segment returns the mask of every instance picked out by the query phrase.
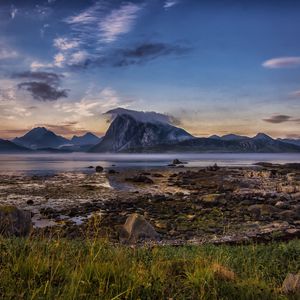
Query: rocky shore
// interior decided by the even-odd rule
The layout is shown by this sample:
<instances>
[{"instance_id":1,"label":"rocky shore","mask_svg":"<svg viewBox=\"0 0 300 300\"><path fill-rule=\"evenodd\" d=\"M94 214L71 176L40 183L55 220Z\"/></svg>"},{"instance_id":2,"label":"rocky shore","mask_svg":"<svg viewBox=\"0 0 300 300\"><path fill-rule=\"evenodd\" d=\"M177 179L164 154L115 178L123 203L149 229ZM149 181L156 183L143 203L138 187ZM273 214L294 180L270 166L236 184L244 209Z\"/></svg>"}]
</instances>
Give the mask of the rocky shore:
<instances>
[{"instance_id":1,"label":"rocky shore","mask_svg":"<svg viewBox=\"0 0 300 300\"><path fill-rule=\"evenodd\" d=\"M70 238L92 236L108 237L112 242L124 242L124 225L129 216L133 214L140 216L152 226L155 232L155 243L172 245L214 243L246 243L252 241L264 242L274 240L289 240L300 236L300 168L298 164L276 165L262 163L252 167L228 167L188 168L188 165L172 165L165 168L145 171L131 170L103 170L86 174L82 173L63 173L51 176L0 175L0 205L12 205L32 213L33 235L58 235ZM142 237L134 242L143 241Z\"/></svg>"}]
</instances>

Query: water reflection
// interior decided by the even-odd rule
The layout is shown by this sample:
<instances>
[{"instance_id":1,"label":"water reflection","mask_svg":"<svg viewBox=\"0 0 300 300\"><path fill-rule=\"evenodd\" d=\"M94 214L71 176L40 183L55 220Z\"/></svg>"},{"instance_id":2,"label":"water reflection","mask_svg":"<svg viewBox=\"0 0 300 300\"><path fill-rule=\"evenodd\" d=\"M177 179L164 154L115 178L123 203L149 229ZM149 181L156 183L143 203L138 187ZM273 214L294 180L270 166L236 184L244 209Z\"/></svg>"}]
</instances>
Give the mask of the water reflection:
<instances>
[{"instance_id":1,"label":"water reflection","mask_svg":"<svg viewBox=\"0 0 300 300\"><path fill-rule=\"evenodd\" d=\"M261 161L276 163L300 162L300 153L267 154L261 153L256 154L240 153L201 153L197 154L193 153L167 154L99 154L77 153L66 153L62 154L13 154L9 155L5 154L0 154L0 173L13 173L38 174L43 175L61 172L78 172L91 173L95 171L87 167L100 165L107 169L115 165L113 169L132 168L159 168L165 166L170 163L173 159L177 158L184 161L188 161L188 167L194 167L207 166L216 163L221 166L242 166L249 165Z\"/></svg>"}]
</instances>

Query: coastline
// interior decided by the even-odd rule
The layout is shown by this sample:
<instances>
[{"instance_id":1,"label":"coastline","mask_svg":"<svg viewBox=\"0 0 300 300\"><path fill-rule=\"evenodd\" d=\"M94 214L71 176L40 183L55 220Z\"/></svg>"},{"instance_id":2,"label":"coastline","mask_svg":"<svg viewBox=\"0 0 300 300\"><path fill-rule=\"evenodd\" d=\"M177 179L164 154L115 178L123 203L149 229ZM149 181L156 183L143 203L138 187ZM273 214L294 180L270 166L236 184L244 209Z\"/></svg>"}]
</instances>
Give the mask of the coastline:
<instances>
[{"instance_id":1,"label":"coastline","mask_svg":"<svg viewBox=\"0 0 300 300\"><path fill-rule=\"evenodd\" d=\"M213 170L204 167L200 168L179 167L173 168L168 167L144 171L132 169L124 169L114 173L110 167L101 173L70 173L66 172L48 176L0 175L0 205L14 205L22 209L32 211L35 228L32 235L52 235L54 231L68 238L83 238L87 228L89 228L89 235L107 238L113 242L119 242L119 227L123 225L130 214L137 213L144 216L160 235L160 239L154 243L164 245L196 245L205 243L226 244L248 243L252 241L261 242L276 240L289 240L300 236L300 172L297 164L287 166L266 164L262 166L240 167L223 167ZM148 183L129 180L137 176L144 176L154 182ZM96 230L90 230L92 223Z\"/></svg>"}]
</instances>

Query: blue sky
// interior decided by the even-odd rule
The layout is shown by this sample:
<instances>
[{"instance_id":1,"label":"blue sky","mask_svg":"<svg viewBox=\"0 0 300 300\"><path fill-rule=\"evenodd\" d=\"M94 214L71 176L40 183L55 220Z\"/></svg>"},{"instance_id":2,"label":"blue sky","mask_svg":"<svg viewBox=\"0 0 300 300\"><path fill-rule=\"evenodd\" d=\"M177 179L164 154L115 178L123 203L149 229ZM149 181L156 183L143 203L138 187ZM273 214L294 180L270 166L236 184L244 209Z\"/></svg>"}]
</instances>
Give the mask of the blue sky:
<instances>
[{"instance_id":1,"label":"blue sky","mask_svg":"<svg viewBox=\"0 0 300 300\"><path fill-rule=\"evenodd\" d=\"M111 108L119 107L170 114L180 121L180 126L199 136L232 133L253 135L261 130L276 137L299 137L300 87L300 1L238 1L234 0L222 1L171 0L117 1L96 0L80 1L54 0L34 1L15 1L1 0L0 8L0 136L9 138L18 135L35 126L44 125L57 132L68 136L88 131L103 134L108 125L103 113Z\"/></svg>"}]
</instances>

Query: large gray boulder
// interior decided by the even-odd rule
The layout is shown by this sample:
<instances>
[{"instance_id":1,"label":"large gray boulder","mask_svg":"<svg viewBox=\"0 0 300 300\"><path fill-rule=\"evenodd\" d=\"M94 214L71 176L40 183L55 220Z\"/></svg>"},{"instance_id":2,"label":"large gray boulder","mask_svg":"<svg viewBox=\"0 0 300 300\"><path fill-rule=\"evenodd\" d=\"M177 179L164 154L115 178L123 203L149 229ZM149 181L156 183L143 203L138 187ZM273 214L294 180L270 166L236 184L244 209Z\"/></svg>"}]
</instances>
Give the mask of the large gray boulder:
<instances>
[{"instance_id":1,"label":"large gray boulder","mask_svg":"<svg viewBox=\"0 0 300 300\"><path fill-rule=\"evenodd\" d=\"M159 234L155 231L154 227L148 222L146 220L144 217L136 213L130 215L127 219L125 223L121 228L120 233L120 239L124 242L135 243L142 240L156 240L159 238Z\"/></svg>"},{"instance_id":2,"label":"large gray boulder","mask_svg":"<svg viewBox=\"0 0 300 300\"><path fill-rule=\"evenodd\" d=\"M32 229L31 212L27 211L21 210L14 206L0 206L0 235L7 237L13 236L17 236L24 237L29 235Z\"/></svg>"}]
</instances>

